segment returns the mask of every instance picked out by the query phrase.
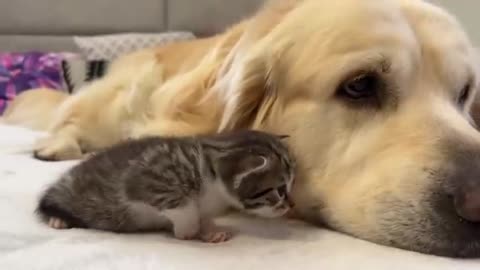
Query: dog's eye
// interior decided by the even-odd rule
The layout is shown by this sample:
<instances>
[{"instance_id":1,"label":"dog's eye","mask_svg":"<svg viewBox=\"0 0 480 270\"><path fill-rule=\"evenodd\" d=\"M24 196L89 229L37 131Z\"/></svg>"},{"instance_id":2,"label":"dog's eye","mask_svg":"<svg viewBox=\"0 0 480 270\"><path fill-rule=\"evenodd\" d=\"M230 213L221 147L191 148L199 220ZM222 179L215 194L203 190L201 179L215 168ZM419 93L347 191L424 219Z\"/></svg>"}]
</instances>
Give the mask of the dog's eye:
<instances>
[{"instance_id":1,"label":"dog's eye","mask_svg":"<svg viewBox=\"0 0 480 270\"><path fill-rule=\"evenodd\" d=\"M462 90L458 98L458 104L463 107L468 99L470 95L471 89L471 85L469 82Z\"/></svg>"},{"instance_id":2,"label":"dog's eye","mask_svg":"<svg viewBox=\"0 0 480 270\"><path fill-rule=\"evenodd\" d=\"M374 73L365 73L347 80L340 85L337 91L337 95L348 98L353 100L357 100L370 98L376 96L378 89L380 85L380 79L378 75Z\"/></svg>"}]
</instances>

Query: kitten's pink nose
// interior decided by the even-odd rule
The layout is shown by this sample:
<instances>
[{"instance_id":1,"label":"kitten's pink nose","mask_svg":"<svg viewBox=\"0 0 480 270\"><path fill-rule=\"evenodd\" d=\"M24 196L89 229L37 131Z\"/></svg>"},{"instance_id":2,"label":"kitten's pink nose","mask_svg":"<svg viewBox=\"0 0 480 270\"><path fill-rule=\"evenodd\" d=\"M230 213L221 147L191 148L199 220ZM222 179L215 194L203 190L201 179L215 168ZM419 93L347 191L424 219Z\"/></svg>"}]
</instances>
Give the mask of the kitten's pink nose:
<instances>
[{"instance_id":1,"label":"kitten's pink nose","mask_svg":"<svg viewBox=\"0 0 480 270\"><path fill-rule=\"evenodd\" d=\"M469 221L476 222L480 222L480 188L476 188L462 191L455 194L454 201L455 208L458 215Z\"/></svg>"}]
</instances>

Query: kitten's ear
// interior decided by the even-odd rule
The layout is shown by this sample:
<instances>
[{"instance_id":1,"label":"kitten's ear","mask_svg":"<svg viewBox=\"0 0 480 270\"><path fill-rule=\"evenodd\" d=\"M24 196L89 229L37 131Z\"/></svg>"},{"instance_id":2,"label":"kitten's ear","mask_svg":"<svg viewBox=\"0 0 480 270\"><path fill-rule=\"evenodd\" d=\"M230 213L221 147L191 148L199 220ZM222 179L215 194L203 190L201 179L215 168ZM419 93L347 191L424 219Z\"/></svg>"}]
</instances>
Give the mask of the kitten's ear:
<instances>
[{"instance_id":1,"label":"kitten's ear","mask_svg":"<svg viewBox=\"0 0 480 270\"><path fill-rule=\"evenodd\" d=\"M233 178L233 188L238 189L245 180L256 174L261 173L267 170L270 166L268 158L264 156L248 156L239 161L236 173Z\"/></svg>"}]
</instances>

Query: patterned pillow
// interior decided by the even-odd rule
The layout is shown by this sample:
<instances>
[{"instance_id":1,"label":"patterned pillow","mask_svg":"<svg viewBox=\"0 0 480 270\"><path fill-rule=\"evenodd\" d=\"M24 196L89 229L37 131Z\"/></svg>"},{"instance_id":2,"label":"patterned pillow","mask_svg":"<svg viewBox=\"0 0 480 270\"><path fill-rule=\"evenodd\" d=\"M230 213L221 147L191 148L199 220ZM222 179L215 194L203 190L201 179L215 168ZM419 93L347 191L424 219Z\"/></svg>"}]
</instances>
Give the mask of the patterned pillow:
<instances>
[{"instance_id":1,"label":"patterned pillow","mask_svg":"<svg viewBox=\"0 0 480 270\"><path fill-rule=\"evenodd\" d=\"M118 34L97 36L85 37L74 37L75 42L85 56L89 60L113 60L121 55L136 51L141 49L164 45L175 42L194 39L195 37L191 32L172 32L170 33L146 34L135 33L125 34Z\"/></svg>"},{"instance_id":2,"label":"patterned pillow","mask_svg":"<svg viewBox=\"0 0 480 270\"><path fill-rule=\"evenodd\" d=\"M68 54L53 53L29 52L27 53L0 53L0 115L3 113L8 102L14 99L15 96L24 91L36 88L44 87L54 89L64 89L62 74L61 61Z\"/></svg>"}]
</instances>

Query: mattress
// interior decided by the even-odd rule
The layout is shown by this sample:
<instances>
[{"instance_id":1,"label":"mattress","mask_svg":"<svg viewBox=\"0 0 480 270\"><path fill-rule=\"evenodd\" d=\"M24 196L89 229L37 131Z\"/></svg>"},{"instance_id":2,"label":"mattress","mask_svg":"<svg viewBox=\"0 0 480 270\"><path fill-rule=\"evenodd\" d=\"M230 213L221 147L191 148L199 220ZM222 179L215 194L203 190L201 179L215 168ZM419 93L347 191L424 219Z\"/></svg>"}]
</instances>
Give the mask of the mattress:
<instances>
[{"instance_id":1,"label":"mattress","mask_svg":"<svg viewBox=\"0 0 480 270\"><path fill-rule=\"evenodd\" d=\"M327 270L344 269L434 270L451 269L480 269L480 260L457 260L424 255L381 246L330 231L317 228L298 221L256 219L242 216L232 216L221 218L218 223L232 228L236 235L231 241L220 244L208 244L197 242L175 240L167 234L162 233L142 234L118 234L88 230L72 229L59 231L51 229L39 222L33 213L39 194L63 172L75 164L75 161L65 162L42 162L31 158L30 151L35 139L45 135L24 129L0 125L0 269L5 270L23 269L27 270L122 269L153 269L157 270L174 269L227 269L231 270L242 269L323 269Z\"/></svg>"}]
</instances>

